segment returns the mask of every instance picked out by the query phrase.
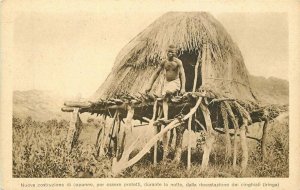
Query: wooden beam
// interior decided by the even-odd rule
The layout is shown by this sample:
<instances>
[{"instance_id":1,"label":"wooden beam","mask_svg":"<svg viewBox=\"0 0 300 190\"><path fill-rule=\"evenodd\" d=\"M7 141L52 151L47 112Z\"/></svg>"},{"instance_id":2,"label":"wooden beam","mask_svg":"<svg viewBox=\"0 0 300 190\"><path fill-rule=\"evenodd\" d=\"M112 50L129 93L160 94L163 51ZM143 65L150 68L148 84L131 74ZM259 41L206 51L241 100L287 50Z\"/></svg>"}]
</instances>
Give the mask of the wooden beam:
<instances>
[{"instance_id":1,"label":"wooden beam","mask_svg":"<svg viewBox=\"0 0 300 190\"><path fill-rule=\"evenodd\" d=\"M134 108L133 108L130 106L128 106L127 109L127 115L125 120L124 133L125 133L124 135L125 137L128 136L129 132L131 131L132 123L134 112ZM122 149L124 150L121 159L126 160L128 160L129 156L130 153L126 154L125 149L126 144L127 142L125 141L129 139L127 138L128 139L124 139L124 144L122 145L123 147Z\"/></svg>"},{"instance_id":2,"label":"wooden beam","mask_svg":"<svg viewBox=\"0 0 300 190\"><path fill-rule=\"evenodd\" d=\"M117 127L116 133L117 141L116 146L117 144L116 157L118 160L121 156L122 151L122 147L121 147L124 135L124 131L123 133L124 128L121 124L120 115L119 113L116 119Z\"/></svg>"},{"instance_id":3,"label":"wooden beam","mask_svg":"<svg viewBox=\"0 0 300 190\"><path fill-rule=\"evenodd\" d=\"M206 63L207 51L207 45L205 42L203 45L202 51L201 64L202 84L201 84L202 86L206 84L207 80L206 81L207 74L207 70L206 66L207 67Z\"/></svg>"},{"instance_id":4,"label":"wooden beam","mask_svg":"<svg viewBox=\"0 0 300 190\"><path fill-rule=\"evenodd\" d=\"M107 151L105 151L106 142L107 142L109 135L109 133L107 133L106 118L105 116L102 116L103 120L102 127L99 131L98 136L96 142L96 146L97 156L102 156L106 155Z\"/></svg>"},{"instance_id":5,"label":"wooden beam","mask_svg":"<svg viewBox=\"0 0 300 190\"><path fill-rule=\"evenodd\" d=\"M79 116L78 108L75 108L71 115L71 119L70 124L67 135L66 145L69 153L71 153L71 152L75 145L77 145L79 136L81 132L82 128L82 122Z\"/></svg>"},{"instance_id":6,"label":"wooden beam","mask_svg":"<svg viewBox=\"0 0 300 190\"><path fill-rule=\"evenodd\" d=\"M192 123L192 118L194 117L190 117L188 121L188 134L189 132L188 139L188 149L187 166L187 170L190 170L191 166L191 148L192 140L191 142L192 135L192 131L191 127ZM194 79L192 91L194 93L196 89L198 76L198 70L200 62L201 54L199 50L199 53L195 67L194 74ZM204 64L203 62L202 64Z\"/></svg>"},{"instance_id":7,"label":"wooden beam","mask_svg":"<svg viewBox=\"0 0 300 190\"><path fill-rule=\"evenodd\" d=\"M152 128L153 128L153 124L156 118L157 112L157 99L154 103L153 110L153 114L152 118L149 123L149 127ZM157 141L154 145L153 150L153 163L156 167L157 163ZM157 128L157 126L156 129L154 129L155 136L158 133Z\"/></svg>"},{"instance_id":8,"label":"wooden beam","mask_svg":"<svg viewBox=\"0 0 300 190\"><path fill-rule=\"evenodd\" d=\"M190 117L188 121L188 150L187 165L187 170L190 170L191 166L191 146L192 142L191 144L192 132L191 127L192 121L192 117Z\"/></svg>"},{"instance_id":9,"label":"wooden beam","mask_svg":"<svg viewBox=\"0 0 300 190\"><path fill-rule=\"evenodd\" d=\"M97 151L97 156L102 156L106 154L105 150L104 149L105 146L109 135L109 133L106 133L107 128L106 123L106 117L104 116L102 116L103 121L102 124L103 124L102 129L103 129L101 133L99 145ZM97 141L98 143L98 140Z\"/></svg>"},{"instance_id":10,"label":"wooden beam","mask_svg":"<svg viewBox=\"0 0 300 190\"><path fill-rule=\"evenodd\" d=\"M163 141L162 139L163 145L163 160L166 160L169 153L168 140L168 133L165 133L163 136ZM169 110L169 106L167 100L163 100L163 116L165 117L162 117L166 120L168 120L169 111L167 110ZM165 127L164 125L163 127Z\"/></svg>"},{"instance_id":11,"label":"wooden beam","mask_svg":"<svg viewBox=\"0 0 300 190\"><path fill-rule=\"evenodd\" d=\"M233 153L233 165L234 169L236 167L237 155L237 145L238 141L237 140L239 127L238 126L238 122L237 122L234 114L231 107L228 103L229 102L224 102L225 107L229 117L231 120L233 124L234 128L234 143L233 150L234 148Z\"/></svg>"},{"instance_id":12,"label":"wooden beam","mask_svg":"<svg viewBox=\"0 0 300 190\"><path fill-rule=\"evenodd\" d=\"M70 107L63 107L62 106L61 111L66 112L74 112L74 109L76 108Z\"/></svg>"},{"instance_id":13,"label":"wooden beam","mask_svg":"<svg viewBox=\"0 0 300 190\"><path fill-rule=\"evenodd\" d=\"M104 130L104 126L100 126L102 127L99 129L98 135L97 133L96 146L95 144L96 150L96 154L98 158L100 151L100 146L103 140L102 136L103 137Z\"/></svg>"},{"instance_id":14,"label":"wooden beam","mask_svg":"<svg viewBox=\"0 0 300 190\"><path fill-rule=\"evenodd\" d=\"M228 118L228 114L225 107L224 103L221 103L220 107L221 111L221 114L223 121L225 136L226 156L227 161L231 156L232 154L231 146L231 142L229 130Z\"/></svg>"},{"instance_id":15,"label":"wooden beam","mask_svg":"<svg viewBox=\"0 0 300 190\"><path fill-rule=\"evenodd\" d=\"M108 147L111 151L111 155L115 154L114 149L114 147L111 148L111 142L113 141L115 147L115 138L117 138L113 135L115 135L115 126L116 120L118 113L118 111L116 111L113 118L113 121L111 129L109 142Z\"/></svg>"},{"instance_id":16,"label":"wooden beam","mask_svg":"<svg viewBox=\"0 0 300 190\"><path fill-rule=\"evenodd\" d=\"M267 131L269 123L269 120L265 120L264 123L263 127L263 131L261 141L261 147L262 157L262 161L264 161L266 157L267 153L266 149Z\"/></svg>"},{"instance_id":17,"label":"wooden beam","mask_svg":"<svg viewBox=\"0 0 300 190\"><path fill-rule=\"evenodd\" d=\"M201 55L200 51L199 53L195 67L194 74L194 79L192 91L193 92L197 91L196 90L197 83L198 77L198 70L200 62L199 64L201 56Z\"/></svg>"},{"instance_id":18,"label":"wooden beam","mask_svg":"<svg viewBox=\"0 0 300 190\"><path fill-rule=\"evenodd\" d=\"M241 164L243 174L246 170L248 161L248 148L246 136L246 130L247 122L246 118L243 122L243 123L240 129L240 135L242 151L242 159Z\"/></svg>"},{"instance_id":19,"label":"wooden beam","mask_svg":"<svg viewBox=\"0 0 300 190\"><path fill-rule=\"evenodd\" d=\"M91 106L92 104L89 102L84 102L70 101L66 101L64 104L65 106L70 107L85 108L87 108Z\"/></svg>"},{"instance_id":20,"label":"wooden beam","mask_svg":"<svg viewBox=\"0 0 300 190\"><path fill-rule=\"evenodd\" d=\"M209 161L209 157L211 152L214 140L212 123L211 121L209 109L204 105L201 102L200 106L199 106L203 114L206 126L206 135L205 144L203 145L203 149L204 153L203 154L201 167L204 169L208 166Z\"/></svg>"},{"instance_id":21,"label":"wooden beam","mask_svg":"<svg viewBox=\"0 0 300 190\"><path fill-rule=\"evenodd\" d=\"M214 132L213 129L211 120L210 116L210 112L208 108L203 104L201 102L200 106L199 106L203 114L206 125L206 129L208 133L212 133Z\"/></svg>"}]
</instances>

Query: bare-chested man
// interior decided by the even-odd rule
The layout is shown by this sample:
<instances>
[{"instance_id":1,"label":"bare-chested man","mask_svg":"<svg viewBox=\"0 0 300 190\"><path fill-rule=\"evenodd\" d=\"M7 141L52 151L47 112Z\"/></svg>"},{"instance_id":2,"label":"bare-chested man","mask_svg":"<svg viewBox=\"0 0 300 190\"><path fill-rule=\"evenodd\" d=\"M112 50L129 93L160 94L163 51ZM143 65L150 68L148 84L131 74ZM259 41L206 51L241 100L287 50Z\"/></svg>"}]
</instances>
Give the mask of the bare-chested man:
<instances>
[{"instance_id":1,"label":"bare-chested man","mask_svg":"<svg viewBox=\"0 0 300 190\"><path fill-rule=\"evenodd\" d=\"M159 69L155 72L151 78L149 83L146 89L146 93L150 92L151 88L152 88L153 84L158 77L161 71L164 71L164 82L162 90L162 95L165 97L163 101L163 107L164 119L167 120L168 118L168 108L167 99L168 95L172 94L179 90L180 94L185 92L185 85L186 81L184 69L181 61L176 57L177 55L177 51L175 47L176 46L170 45L167 51L167 59L163 61L162 62L159 66ZM164 150L164 157L165 159L168 153L168 146L167 137L165 134L163 142Z\"/></svg>"},{"instance_id":2,"label":"bare-chested man","mask_svg":"<svg viewBox=\"0 0 300 190\"><path fill-rule=\"evenodd\" d=\"M155 72L151 78L149 83L146 89L146 93L148 93L151 89L153 84L158 77L161 71L164 71L165 77L163 86L162 95L164 96L168 94L171 94L177 91L180 91L180 93L184 93L185 91L185 83L186 81L185 74L182 63L177 57L176 59L177 53L177 51L175 47L176 46L170 45L167 51L167 59L163 61L162 62L159 66L159 69Z\"/></svg>"}]
</instances>

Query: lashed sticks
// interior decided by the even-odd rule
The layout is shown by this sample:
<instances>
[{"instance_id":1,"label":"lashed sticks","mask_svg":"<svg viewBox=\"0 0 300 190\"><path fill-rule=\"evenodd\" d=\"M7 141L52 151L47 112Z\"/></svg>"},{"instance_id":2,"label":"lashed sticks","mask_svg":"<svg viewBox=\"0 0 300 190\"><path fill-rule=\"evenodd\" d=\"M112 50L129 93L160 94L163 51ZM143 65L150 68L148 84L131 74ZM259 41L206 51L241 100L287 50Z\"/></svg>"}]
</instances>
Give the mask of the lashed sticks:
<instances>
[{"instance_id":1,"label":"lashed sticks","mask_svg":"<svg viewBox=\"0 0 300 190\"><path fill-rule=\"evenodd\" d=\"M121 158L119 162L118 163L115 159L112 166L112 171L114 175L115 175L121 172L121 171L134 164L142 158L151 148L165 133L174 128L179 126L185 121L191 117L195 113L199 106L202 100L201 96L197 101L195 106L191 109L189 113L182 118L178 118L174 120L164 128L158 133L149 141L146 144L142 150L134 157L130 160L124 159ZM126 154L124 150L124 152L127 156L128 155L132 152L133 148L131 145L130 147L126 152Z\"/></svg>"}]
</instances>

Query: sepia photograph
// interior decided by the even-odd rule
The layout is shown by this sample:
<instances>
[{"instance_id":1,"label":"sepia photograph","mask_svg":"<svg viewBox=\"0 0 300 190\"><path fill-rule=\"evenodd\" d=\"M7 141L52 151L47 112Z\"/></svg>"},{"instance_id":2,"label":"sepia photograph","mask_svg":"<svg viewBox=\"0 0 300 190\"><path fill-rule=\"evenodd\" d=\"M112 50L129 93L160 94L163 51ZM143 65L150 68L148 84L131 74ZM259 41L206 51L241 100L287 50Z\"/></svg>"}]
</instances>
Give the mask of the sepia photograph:
<instances>
[{"instance_id":1,"label":"sepia photograph","mask_svg":"<svg viewBox=\"0 0 300 190\"><path fill-rule=\"evenodd\" d=\"M43 185L28 181L16 184L20 189L37 188L49 189L67 187L66 184L53 184L60 181L56 178L73 179L72 186L78 188L117 188L125 185L112 179L131 179L138 178L155 179L156 181L137 182L128 186L133 188L162 188L157 180L174 179L167 188L208 187L230 188L231 183L224 181L205 186L205 179L235 178L260 179L289 179L291 175L291 131L290 126L291 104L290 91L293 78L290 74L291 67L291 38L290 23L291 16L288 11L256 11L238 10L232 11L208 9L180 9L181 1L155 3L156 9L146 9L151 3L147 1L142 6L130 1L103 1L70 6L66 3L33 4L17 1L21 6L14 9L13 17L8 10L0 15L12 32L2 32L10 46L2 45L3 59L3 72L8 72L11 86L0 89L11 89L9 116L5 118L11 123L9 136L11 140L9 161L12 180L38 178L57 179L51 182L44 181ZM262 183L241 183L238 188L259 187L285 189L275 181ZM80 185L73 182L81 178L104 178L101 184L85 183ZM176 184L176 179L204 179L198 184ZM108 177L113 183L103 183ZM6 146L3 139L1 149Z\"/></svg>"}]
</instances>

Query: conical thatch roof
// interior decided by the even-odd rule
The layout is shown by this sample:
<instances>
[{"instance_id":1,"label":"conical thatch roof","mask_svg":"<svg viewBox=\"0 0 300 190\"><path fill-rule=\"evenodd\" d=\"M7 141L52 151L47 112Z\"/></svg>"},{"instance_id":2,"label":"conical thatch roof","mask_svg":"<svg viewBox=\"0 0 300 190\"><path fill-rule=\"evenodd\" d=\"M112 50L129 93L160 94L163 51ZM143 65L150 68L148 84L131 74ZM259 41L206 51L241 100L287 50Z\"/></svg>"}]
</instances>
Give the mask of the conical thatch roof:
<instances>
[{"instance_id":1,"label":"conical thatch roof","mask_svg":"<svg viewBox=\"0 0 300 190\"><path fill-rule=\"evenodd\" d=\"M179 50L179 56L186 53L195 54L200 64L198 77L201 77L200 82L204 85L219 93L229 97L247 100L255 100L249 85L248 73L243 61L243 58L238 48L224 28L212 15L204 12L171 12L163 15L133 39L121 50L116 59L113 68L111 72L105 81L95 93L92 100L103 99L113 97L119 93L126 92L136 96L139 92L143 92L151 76L156 69L160 61L165 58L165 53L167 48L170 44L174 44ZM160 84L163 78L161 73L160 78L153 84L153 90L156 94L160 94ZM195 72L185 70L187 77ZM193 80L188 79L186 83L193 83ZM190 63L183 62L185 67ZM194 67L195 63L191 63L190 67Z\"/></svg>"}]
</instances>

